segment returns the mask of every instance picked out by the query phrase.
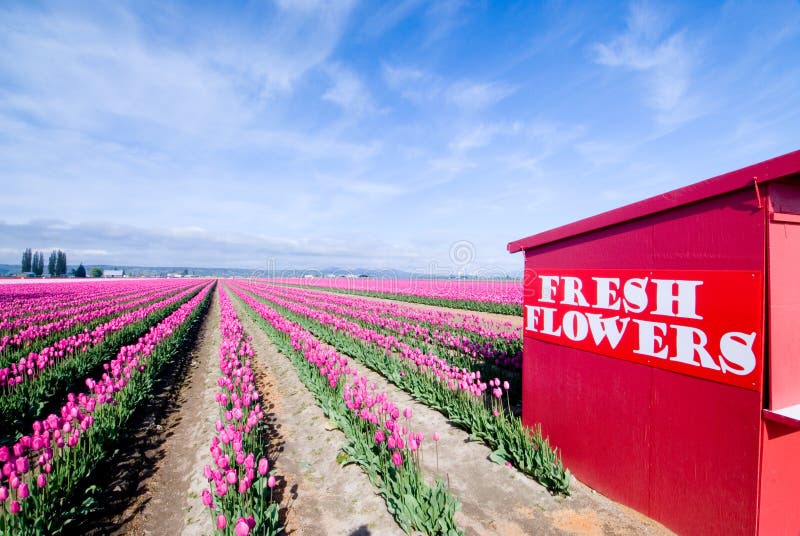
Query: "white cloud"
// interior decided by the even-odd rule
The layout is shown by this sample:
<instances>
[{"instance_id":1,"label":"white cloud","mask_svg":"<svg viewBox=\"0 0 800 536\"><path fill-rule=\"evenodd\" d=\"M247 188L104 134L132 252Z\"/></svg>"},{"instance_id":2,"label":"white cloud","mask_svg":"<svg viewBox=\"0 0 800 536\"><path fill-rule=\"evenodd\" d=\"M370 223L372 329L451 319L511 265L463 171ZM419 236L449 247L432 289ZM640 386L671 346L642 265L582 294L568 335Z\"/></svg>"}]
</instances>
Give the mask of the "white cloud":
<instances>
[{"instance_id":1,"label":"white cloud","mask_svg":"<svg viewBox=\"0 0 800 536\"><path fill-rule=\"evenodd\" d=\"M424 0L404 0L400 2L392 2L385 5L374 14L365 24L365 30L368 35L377 36L385 33L390 30L406 18L424 3Z\"/></svg>"},{"instance_id":2,"label":"white cloud","mask_svg":"<svg viewBox=\"0 0 800 536\"><path fill-rule=\"evenodd\" d=\"M504 83L496 82L487 82L457 81L449 86L446 91L447 99L462 108L470 110L478 110L490 107L511 95L517 90L514 87Z\"/></svg>"},{"instance_id":3,"label":"white cloud","mask_svg":"<svg viewBox=\"0 0 800 536\"><path fill-rule=\"evenodd\" d=\"M353 72L338 64L334 64L327 67L325 71L332 83L331 87L322 95L323 99L335 103L343 109L356 115L360 115L369 113L375 110L375 105L371 96L368 90L357 75Z\"/></svg>"},{"instance_id":4,"label":"white cloud","mask_svg":"<svg viewBox=\"0 0 800 536\"><path fill-rule=\"evenodd\" d=\"M418 68L405 66L395 66L383 64L383 77L388 86L399 93L402 97L418 105L433 103L447 103L468 111L478 111L492 106L516 92L516 88L503 82L482 81L463 79L449 81L441 77Z\"/></svg>"},{"instance_id":5,"label":"white cloud","mask_svg":"<svg viewBox=\"0 0 800 536\"><path fill-rule=\"evenodd\" d=\"M669 21L665 15L646 4L632 3L627 21L627 31L606 43L601 43L594 46L595 59L598 63L611 67L622 67L642 73L647 90L646 102L655 111L660 122L668 124L680 123L695 117L698 112L697 104L691 94L692 74L696 51L688 41L686 31L669 32Z\"/></svg>"}]
</instances>

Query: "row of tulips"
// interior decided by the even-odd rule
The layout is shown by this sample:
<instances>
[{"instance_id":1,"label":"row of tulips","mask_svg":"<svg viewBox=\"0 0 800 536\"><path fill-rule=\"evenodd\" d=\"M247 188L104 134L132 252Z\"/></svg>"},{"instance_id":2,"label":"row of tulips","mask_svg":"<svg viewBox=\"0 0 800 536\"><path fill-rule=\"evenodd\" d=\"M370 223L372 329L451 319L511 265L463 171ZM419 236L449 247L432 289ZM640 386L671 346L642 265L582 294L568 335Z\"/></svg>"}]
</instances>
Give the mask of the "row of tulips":
<instances>
[{"instance_id":1,"label":"row of tulips","mask_svg":"<svg viewBox=\"0 0 800 536\"><path fill-rule=\"evenodd\" d=\"M523 290L522 280L499 280L473 281L464 280L384 279L361 278L281 278L268 280L274 283L313 287L338 292L386 298L402 301L471 310L518 315L522 313Z\"/></svg>"},{"instance_id":2,"label":"row of tulips","mask_svg":"<svg viewBox=\"0 0 800 536\"><path fill-rule=\"evenodd\" d=\"M355 358L419 400L444 414L450 421L466 430L476 439L481 440L494 450L493 459L509 463L542 484L553 493L569 494L570 477L557 452L542 435L540 427L528 428L501 403L509 385L496 378L484 383L478 373L450 366L445 360L348 321L270 295L263 287L240 284L249 292L284 316L307 329L314 335L342 352Z\"/></svg>"},{"instance_id":3,"label":"row of tulips","mask_svg":"<svg viewBox=\"0 0 800 536\"><path fill-rule=\"evenodd\" d=\"M74 307L64 307L52 312L34 315L35 318L28 317L17 319L13 323L16 330L0 338L0 355L7 354L11 351L21 347L30 348L36 344L40 344L56 335L68 335L71 329L76 327L83 329L110 317L135 309L179 290L175 287L166 289L153 289L147 292L133 296L126 295L101 302L95 302ZM2 361L7 361L4 355Z\"/></svg>"},{"instance_id":4,"label":"row of tulips","mask_svg":"<svg viewBox=\"0 0 800 536\"><path fill-rule=\"evenodd\" d=\"M166 307L181 300L200 286L196 285L180 292L154 302L146 301L147 305L142 306L131 309L127 307L121 306L126 312L88 330L83 331L63 338L37 352L31 352L26 356L0 369L0 389L0 396L4 395L23 382L29 381L37 376L44 370L53 366L58 361L74 354L82 352L103 342L109 335L121 330L131 324L144 319L154 312Z\"/></svg>"},{"instance_id":5,"label":"row of tulips","mask_svg":"<svg viewBox=\"0 0 800 536\"><path fill-rule=\"evenodd\" d=\"M62 309L104 302L117 297L136 296L155 288L165 289L172 287L176 289L184 283L180 281L164 280L125 280L80 282L74 280L60 282L9 284L0 285L0 329L5 329L6 322L15 322L19 319L34 318L40 314L48 314Z\"/></svg>"},{"instance_id":6,"label":"row of tulips","mask_svg":"<svg viewBox=\"0 0 800 536\"><path fill-rule=\"evenodd\" d=\"M0 390L0 444L6 443L20 435L42 411L53 411L68 390L80 387L81 378L94 372L103 363L113 358L121 347L132 343L198 293L202 287L198 286L170 299L163 307L152 312L144 318L129 324L113 332L106 333L104 338L95 345L79 348L77 353L60 357L50 366L41 371L36 377L23 382L10 389Z\"/></svg>"},{"instance_id":7,"label":"row of tulips","mask_svg":"<svg viewBox=\"0 0 800 536\"><path fill-rule=\"evenodd\" d=\"M214 465L206 465L204 471L210 488L202 492L202 503L209 508L217 534L241 536L249 534L273 535L281 532L277 503L272 501L272 490L275 486L274 470L270 471L264 443L264 413L251 364L254 353L226 291L217 288L221 312L219 327L222 335L219 362L220 375L217 382L219 389L215 397L220 407L220 417L216 422L216 433L211 442L210 450Z\"/></svg>"},{"instance_id":8,"label":"row of tulips","mask_svg":"<svg viewBox=\"0 0 800 536\"><path fill-rule=\"evenodd\" d=\"M58 295L48 296L47 302L39 307L34 306L21 300L16 305L20 308L7 310L0 320L0 333L6 335L14 334L21 329L48 323L64 318L79 315L110 303L116 303L137 298L141 293L128 290L122 292L118 289L106 289L102 294L90 293L82 296L68 295ZM2 307L11 307L11 302L5 302ZM150 291L156 291L155 287Z\"/></svg>"},{"instance_id":9,"label":"row of tulips","mask_svg":"<svg viewBox=\"0 0 800 536\"><path fill-rule=\"evenodd\" d=\"M483 399L489 385L481 377L481 372L452 364L445 358L404 342L393 335L385 334L351 321L344 317L281 298L271 287L246 286L247 290L298 316L310 319L337 332L344 333L353 338L375 346L383 350L387 356L407 361L423 372L430 372L452 390L464 391L477 398Z\"/></svg>"},{"instance_id":10,"label":"row of tulips","mask_svg":"<svg viewBox=\"0 0 800 536\"><path fill-rule=\"evenodd\" d=\"M116 286L94 284L78 286L61 281L33 284L6 284L0 285L0 326L5 326L4 322L19 318L57 310L62 307L69 307L86 303L100 301L123 291L129 292L133 289Z\"/></svg>"},{"instance_id":11,"label":"row of tulips","mask_svg":"<svg viewBox=\"0 0 800 536\"><path fill-rule=\"evenodd\" d=\"M28 535L54 534L69 530L92 510L96 501L96 489L90 480L98 464L107 460L114 448L124 436L126 425L136 409L148 396L154 382L163 368L184 348L207 306L213 284L207 283L201 291L152 328L134 344L122 347L115 358L103 365L104 373L98 378L86 378L84 383L87 390L78 394L69 393L60 411L33 423L31 432L23 436L10 447L0 447L2 474L0 481L0 529L3 534Z\"/></svg>"},{"instance_id":12,"label":"row of tulips","mask_svg":"<svg viewBox=\"0 0 800 536\"><path fill-rule=\"evenodd\" d=\"M423 435L408 429L412 415L410 408L401 412L385 393L378 392L376 386L350 366L346 357L320 342L308 331L299 325L286 319L274 309L236 288L232 291L247 307L253 317L273 340L280 351L292 361L301 379L314 396L328 417L344 434L346 439L341 460L345 464L354 463L360 466L383 496L388 510L406 532L453 535L461 534L453 517L459 506L458 501L446 491L440 479L432 486L426 483L418 462L424 439Z\"/></svg>"},{"instance_id":13,"label":"row of tulips","mask_svg":"<svg viewBox=\"0 0 800 536\"><path fill-rule=\"evenodd\" d=\"M520 332L510 329L510 324L499 326L487 321L480 321L476 316L465 316L461 318L447 311L422 310L395 303L378 301L298 288L271 286L270 289L278 295L309 306L347 317L405 338L418 339L478 361L492 365L513 370L521 370L522 342Z\"/></svg>"}]
</instances>

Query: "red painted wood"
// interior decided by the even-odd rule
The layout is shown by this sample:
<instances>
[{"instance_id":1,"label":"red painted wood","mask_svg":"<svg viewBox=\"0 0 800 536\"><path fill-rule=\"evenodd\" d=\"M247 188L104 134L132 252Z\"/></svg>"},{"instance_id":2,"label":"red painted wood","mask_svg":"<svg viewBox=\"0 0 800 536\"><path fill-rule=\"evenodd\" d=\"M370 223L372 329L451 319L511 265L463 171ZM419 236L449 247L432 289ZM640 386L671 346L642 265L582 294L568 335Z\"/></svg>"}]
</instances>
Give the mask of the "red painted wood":
<instances>
[{"instance_id":1,"label":"red painted wood","mask_svg":"<svg viewBox=\"0 0 800 536\"><path fill-rule=\"evenodd\" d=\"M800 404L800 321L800 244L800 224L771 221L769 225L769 268L770 272L769 289L770 349L770 367L769 371L770 393L769 403L772 410ZM792 184L776 183L769 185L769 199L772 208L780 208L780 212L800 214L800 180Z\"/></svg>"},{"instance_id":2,"label":"red painted wood","mask_svg":"<svg viewBox=\"0 0 800 536\"><path fill-rule=\"evenodd\" d=\"M765 535L800 535L800 509L797 504L800 493L800 439L800 433L796 429L772 422L763 421L763 433L761 489L759 505L759 516L758 533Z\"/></svg>"},{"instance_id":3,"label":"red painted wood","mask_svg":"<svg viewBox=\"0 0 800 536\"><path fill-rule=\"evenodd\" d=\"M755 199L754 177L761 184L800 173L800 150L738 170L731 172L610 211L557 228L509 243L508 251L512 253L540 246L549 243L587 233L654 214L719 196L738 189L749 188Z\"/></svg>"},{"instance_id":4,"label":"red painted wood","mask_svg":"<svg viewBox=\"0 0 800 536\"><path fill-rule=\"evenodd\" d=\"M651 463L649 516L660 521L679 534L714 535L754 534L757 520L759 473L761 393L694 379L659 370L653 370L653 399L650 420L652 431L650 446Z\"/></svg>"}]
</instances>

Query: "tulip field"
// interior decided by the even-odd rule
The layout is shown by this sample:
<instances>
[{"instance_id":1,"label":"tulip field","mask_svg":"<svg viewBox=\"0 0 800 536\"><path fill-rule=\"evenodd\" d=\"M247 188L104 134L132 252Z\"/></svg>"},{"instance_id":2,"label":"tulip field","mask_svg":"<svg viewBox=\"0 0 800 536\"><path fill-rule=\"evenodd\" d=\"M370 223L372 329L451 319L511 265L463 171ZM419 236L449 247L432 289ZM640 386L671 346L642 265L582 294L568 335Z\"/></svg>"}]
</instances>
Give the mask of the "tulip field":
<instances>
[{"instance_id":1,"label":"tulip field","mask_svg":"<svg viewBox=\"0 0 800 536\"><path fill-rule=\"evenodd\" d=\"M521 513L535 491L555 508L575 491L574 481L541 431L524 427L519 418L522 344L519 320L452 308L462 303L520 304L521 297L510 283L491 296L479 285L459 295L455 286L445 293L431 282L421 300L387 300L375 280L343 293L300 281L177 279L146 279L110 281L0 284L0 534L107 533L109 525L131 534L151 532L161 513L138 517L109 512L102 499L118 493L121 502L137 500L102 479L137 449L134 437L156 433L164 439L149 481L138 483L158 503L190 534L245 534L320 533L306 516L326 515L304 504L320 493L330 501L360 501L375 495L381 502L380 512L369 514L385 533L441 534L504 533L479 514L487 500L519 501ZM143 414L160 392L174 387L159 380L175 373L174 390L200 393L189 406L186 397L170 398L179 417L167 435L170 416L143 434ZM358 492L331 491L306 474L327 455L341 469L358 468L340 481ZM477 487L463 484L457 459L511 479L519 489L498 487L489 477ZM300 389L324 419L295 422L292 416L308 410L306 401L292 414L287 407ZM165 484L157 476L172 464L190 468ZM540 522L517 512L524 533ZM294 450L289 440L297 435L311 446L304 451ZM305 460L297 468L285 453L302 452ZM320 478L336 486L330 468ZM334 430L337 438L332 450L325 449ZM99 518L106 519L105 529L92 529ZM195 369L191 374L178 364L189 361ZM595 501L578 488L579 501ZM286 371L291 371L295 387L287 384ZM477 459L470 449L486 449ZM474 495L481 488L489 499Z\"/></svg>"},{"instance_id":2,"label":"tulip field","mask_svg":"<svg viewBox=\"0 0 800 536\"><path fill-rule=\"evenodd\" d=\"M361 278L278 278L268 281L280 284L322 289L338 292L384 298L411 302L504 314L522 315L523 285L520 280L460 280L438 279L383 279Z\"/></svg>"}]
</instances>

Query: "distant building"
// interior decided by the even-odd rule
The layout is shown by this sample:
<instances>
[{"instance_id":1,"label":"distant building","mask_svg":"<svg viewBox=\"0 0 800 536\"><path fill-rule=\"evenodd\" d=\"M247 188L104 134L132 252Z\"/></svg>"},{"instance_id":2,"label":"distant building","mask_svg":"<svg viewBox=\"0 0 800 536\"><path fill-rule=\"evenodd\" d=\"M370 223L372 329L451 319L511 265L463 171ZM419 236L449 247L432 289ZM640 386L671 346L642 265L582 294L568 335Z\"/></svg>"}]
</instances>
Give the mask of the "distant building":
<instances>
[{"instance_id":1,"label":"distant building","mask_svg":"<svg viewBox=\"0 0 800 536\"><path fill-rule=\"evenodd\" d=\"M105 278L121 278L125 276L125 274L124 270L104 270L103 273L102 277Z\"/></svg>"},{"instance_id":2,"label":"distant building","mask_svg":"<svg viewBox=\"0 0 800 536\"><path fill-rule=\"evenodd\" d=\"M23 278L33 278L37 277L35 273L31 271L27 272L23 272L21 273L16 277Z\"/></svg>"}]
</instances>

